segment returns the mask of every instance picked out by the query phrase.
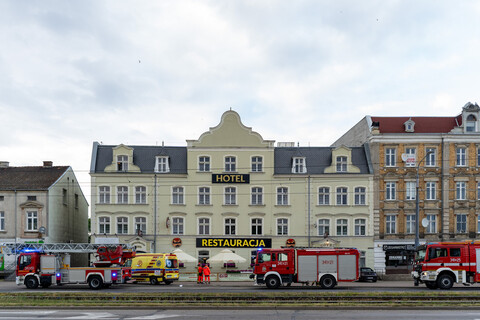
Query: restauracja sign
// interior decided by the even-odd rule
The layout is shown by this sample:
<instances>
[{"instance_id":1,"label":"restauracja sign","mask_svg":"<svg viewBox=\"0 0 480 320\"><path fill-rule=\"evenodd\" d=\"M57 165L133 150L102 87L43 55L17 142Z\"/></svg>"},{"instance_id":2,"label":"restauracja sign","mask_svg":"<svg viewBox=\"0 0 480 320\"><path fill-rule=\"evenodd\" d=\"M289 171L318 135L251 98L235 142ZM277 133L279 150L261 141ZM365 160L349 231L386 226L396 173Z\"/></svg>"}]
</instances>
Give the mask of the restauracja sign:
<instances>
[{"instance_id":1,"label":"restauracja sign","mask_svg":"<svg viewBox=\"0 0 480 320\"><path fill-rule=\"evenodd\" d=\"M209 247L218 247L241 248L271 248L272 243L271 239L259 238L196 238L196 248Z\"/></svg>"}]
</instances>

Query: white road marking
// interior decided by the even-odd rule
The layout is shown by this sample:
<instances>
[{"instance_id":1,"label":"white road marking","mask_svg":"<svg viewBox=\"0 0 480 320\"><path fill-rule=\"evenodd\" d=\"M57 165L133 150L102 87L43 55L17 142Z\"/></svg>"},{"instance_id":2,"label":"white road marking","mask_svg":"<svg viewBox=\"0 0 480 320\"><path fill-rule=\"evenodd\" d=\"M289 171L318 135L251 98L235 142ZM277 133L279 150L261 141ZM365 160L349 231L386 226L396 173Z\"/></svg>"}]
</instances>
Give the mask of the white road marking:
<instances>
[{"instance_id":1,"label":"white road marking","mask_svg":"<svg viewBox=\"0 0 480 320\"><path fill-rule=\"evenodd\" d=\"M55 313L58 311L0 311L0 314L50 314Z\"/></svg>"},{"instance_id":2,"label":"white road marking","mask_svg":"<svg viewBox=\"0 0 480 320\"><path fill-rule=\"evenodd\" d=\"M118 319L120 318L116 315L109 313L105 312L97 313L86 313L82 312L83 315L68 317L64 318L67 319L90 319L88 320L95 319L106 319L104 318L113 319Z\"/></svg>"},{"instance_id":3,"label":"white road marking","mask_svg":"<svg viewBox=\"0 0 480 320\"><path fill-rule=\"evenodd\" d=\"M162 319L167 318L180 317L180 315L173 315L157 314L153 314L155 315L147 316L137 317L129 318L125 318L128 319Z\"/></svg>"}]
</instances>

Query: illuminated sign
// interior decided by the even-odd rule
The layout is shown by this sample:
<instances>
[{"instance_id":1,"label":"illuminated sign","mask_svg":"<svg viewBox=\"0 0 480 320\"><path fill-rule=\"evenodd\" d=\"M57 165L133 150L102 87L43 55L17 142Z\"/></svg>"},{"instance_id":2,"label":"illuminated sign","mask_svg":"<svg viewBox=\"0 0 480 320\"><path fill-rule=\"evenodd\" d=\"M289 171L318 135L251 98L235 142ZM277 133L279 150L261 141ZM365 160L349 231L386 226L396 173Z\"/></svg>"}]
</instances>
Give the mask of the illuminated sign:
<instances>
[{"instance_id":1,"label":"illuminated sign","mask_svg":"<svg viewBox=\"0 0 480 320\"><path fill-rule=\"evenodd\" d=\"M240 248L260 248L258 247L267 248L271 248L272 243L272 239L258 238L196 238L196 248L213 247Z\"/></svg>"},{"instance_id":2,"label":"illuminated sign","mask_svg":"<svg viewBox=\"0 0 480 320\"><path fill-rule=\"evenodd\" d=\"M212 183L243 183L248 184L251 182L249 181L250 175L248 174L212 174Z\"/></svg>"}]
</instances>

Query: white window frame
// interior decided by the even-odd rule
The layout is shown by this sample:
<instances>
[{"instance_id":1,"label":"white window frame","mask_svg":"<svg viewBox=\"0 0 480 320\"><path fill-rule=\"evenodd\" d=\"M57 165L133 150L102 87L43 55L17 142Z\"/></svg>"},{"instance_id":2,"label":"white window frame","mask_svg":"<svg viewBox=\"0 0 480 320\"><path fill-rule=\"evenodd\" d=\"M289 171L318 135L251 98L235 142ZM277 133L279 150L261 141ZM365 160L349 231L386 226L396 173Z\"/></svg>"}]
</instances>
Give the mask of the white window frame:
<instances>
[{"instance_id":1,"label":"white window frame","mask_svg":"<svg viewBox=\"0 0 480 320\"><path fill-rule=\"evenodd\" d=\"M322 186L318 188L318 205L330 205L330 188L328 187Z\"/></svg>"},{"instance_id":2,"label":"white window frame","mask_svg":"<svg viewBox=\"0 0 480 320\"><path fill-rule=\"evenodd\" d=\"M135 189L135 203L138 204L145 204L147 203L146 199L147 197L147 193L146 186L136 186Z\"/></svg>"},{"instance_id":3,"label":"white window frame","mask_svg":"<svg viewBox=\"0 0 480 320\"><path fill-rule=\"evenodd\" d=\"M253 186L255 187L251 187L251 205L263 205L263 187L257 186Z\"/></svg>"},{"instance_id":4,"label":"white window frame","mask_svg":"<svg viewBox=\"0 0 480 320\"><path fill-rule=\"evenodd\" d=\"M427 214L426 217L428 221L428 224L425 231L427 232L425 233L433 234L437 232L437 215L431 214Z\"/></svg>"},{"instance_id":5,"label":"white window frame","mask_svg":"<svg viewBox=\"0 0 480 320\"><path fill-rule=\"evenodd\" d=\"M336 172L347 172L347 168L348 158L347 156L337 156L336 159Z\"/></svg>"},{"instance_id":6,"label":"white window frame","mask_svg":"<svg viewBox=\"0 0 480 320\"><path fill-rule=\"evenodd\" d=\"M147 232L147 218L145 217L135 217L134 223L135 225L135 233L137 233L140 225L140 229L143 234L146 234Z\"/></svg>"},{"instance_id":7,"label":"white window frame","mask_svg":"<svg viewBox=\"0 0 480 320\"><path fill-rule=\"evenodd\" d=\"M364 218L356 218L354 221L354 228L355 236L365 236L366 234L366 219Z\"/></svg>"},{"instance_id":8,"label":"white window frame","mask_svg":"<svg viewBox=\"0 0 480 320\"><path fill-rule=\"evenodd\" d=\"M263 219L261 218L251 218L251 224L250 222L251 228L250 227L251 235L263 235Z\"/></svg>"},{"instance_id":9,"label":"white window frame","mask_svg":"<svg viewBox=\"0 0 480 320\"><path fill-rule=\"evenodd\" d=\"M237 205L237 188L233 186L228 186L224 188L224 205Z\"/></svg>"},{"instance_id":10,"label":"white window frame","mask_svg":"<svg viewBox=\"0 0 480 320\"><path fill-rule=\"evenodd\" d=\"M477 120L475 116L471 114L466 117L466 121L465 132L469 133L472 132L476 132L477 130ZM474 120L471 119L473 118Z\"/></svg>"},{"instance_id":11,"label":"white window frame","mask_svg":"<svg viewBox=\"0 0 480 320\"><path fill-rule=\"evenodd\" d=\"M116 220L116 229L118 235L124 235L128 234L128 223L129 225L128 217L117 217Z\"/></svg>"},{"instance_id":12,"label":"white window frame","mask_svg":"<svg viewBox=\"0 0 480 320\"><path fill-rule=\"evenodd\" d=\"M306 158L304 157L293 157L292 160L292 173L307 173L306 160Z\"/></svg>"},{"instance_id":13,"label":"white window frame","mask_svg":"<svg viewBox=\"0 0 480 320\"><path fill-rule=\"evenodd\" d=\"M467 214L457 214L455 220L455 230L457 234L462 234L467 233L468 223ZM464 229L461 229L458 227L462 225L464 225Z\"/></svg>"},{"instance_id":14,"label":"white window frame","mask_svg":"<svg viewBox=\"0 0 480 320\"><path fill-rule=\"evenodd\" d=\"M467 148L465 147L457 147L456 150L456 166L459 167L466 167L467 165Z\"/></svg>"},{"instance_id":15,"label":"white window frame","mask_svg":"<svg viewBox=\"0 0 480 320\"><path fill-rule=\"evenodd\" d=\"M225 156L224 161L224 171L227 172L237 172L236 163L237 162L236 157L236 156L229 155L231 156Z\"/></svg>"},{"instance_id":16,"label":"white window frame","mask_svg":"<svg viewBox=\"0 0 480 320\"><path fill-rule=\"evenodd\" d=\"M111 219L110 217L100 216L102 217L98 217L98 232L101 234L110 234L111 232Z\"/></svg>"},{"instance_id":17,"label":"white window frame","mask_svg":"<svg viewBox=\"0 0 480 320\"><path fill-rule=\"evenodd\" d=\"M288 187L277 187L277 199L276 204L279 206L285 206L289 204L289 192Z\"/></svg>"},{"instance_id":18,"label":"white window frame","mask_svg":"<svg viewBox=\"0 0 480 320\"><path fill-rule=\"evenodd\" d=\"M436 182L428 181L426 183L426 200L436 200Z\"/></svg>"},{"instance_id":19,"label":"white window frame","mask_svg":"<svg viewBox=\"0 0 480 320\"><path fill-rule=\"evenodd\" d=\"M185 188L182 186L175 186L173 187L172 188L172 205L184 205L185 203Z\"/></svg>"},{"instance_id":20,"label":"white window frame","mask_svg":"<svg viewBox=\"0 0 480 320\"><path fill-rule=\"evenodd\" d=\"M344 218L340 218L336 219L336 236L348 236L348 219Z\"/></svg>"},{"instance_id":21,"label":"white window frame","mask_svg":"<svg viewBox=\"0 0 480 320\"><path fill-rule=\"evenodd\" d=\"M397 218L396 215L385 215L385 234L396 234L397 232L397 226L396 222Z\"/></svg>"},{"instance_id":22,"label":"white window frame","mask_svg":"<svg viewBox=\"0 0 480 320\"><path fill-rule=\"evenodd\" d=\"M436 165L436 157L437 149L435 148L426 148L426 153L430 152L431 151L433 153L428 154L425 159L425 166L428 167L435 167Z\"/></svg>"},{"instance_id":23,"label":"white window frame","mask_svg":"<svg viewBox=\"0 0 480 320\"><path fill-rule=\"evenodd\" d=\"M365 187L359 186L361 187L355 187L354 190L354 201L355 205L366 205L366 187Z\"/></svg>"},{"instance_id":24,"label":"white window frame","mask_svg":"<svg viewBox=\"0 0 480 320\"><path fill-rule=\"evenodd\" d=\"M386 187L385 192L385 200L392 201L396 200L396 182L389 181L385 183Z\"/></svg>"},{"instance_id":25,"label":"white window frame","mask_svg":"<svg viewBox=\"0 0 480 320\"><path fill-rule=\"evenodd\" d=\"M197 231L198 235L210 235L211 233L211 219L208 217L199 217L197 221L198 229Z\"/></svg>"},{"instance_id":26,"label":"white window frame","mask_svg":"<svg viewBox=\"0 0 480 320\"><path fill-rule=\"evenodd\" d=\"M348 205L348 187L341 186L336 188L336 205Z\"/></svg>"},{"instance_id":27,"label":"white window frame","mask_svg":"<svg viewBox=\"0 0 480 320\"><path fill-rule=\"evenodd\" d=\"M416 158L416 148L412 147L408 147L405 149L405 153L409 156L415 155L415 160ZM414 162L406 162L405 166L408 167L415 167L416 165L416 161Z\"/></svg>"},{"instance_id":28,"label":"white window frame","mask_svg":"<svg viewBox=\"0 0 480 320\"><path fill-rule=\"evenodd\" d=\"M252 156L251 159L251 171L254 172L263 172L263 157L261 156Z\"/></svg>"},{"instance_id":29,"label":"white window frame","mask_svg":"<svg viewBox=\"0 0 480 320\"><path fill-rule=\"evenodd\" d=\"M385 166L388 167L395 167L396 165L396 148L385 148Z\"/></svg>"},{"instance_id":30,"label":"white window frame","mask_svg":"<svg viewBox=\"0 0 480 320\"><path fill-rule=\"evenodd\" d=\"M415 214L408 214L410 215L406 215L405 220L406 230L406 234L415 234L416 228L416 218Z\"/></svg>"},{"instance_id":31,"label":"white window frame","mask_svg":"<svg viewBox=\"0 0 480 320\"><path fill-rule=\"evenodd\" d=\"M111 190L110 186L100 186L98 187L99 193L99 200L98 198L99 204L110 204L111 200Z\"/></svg>"},{"instance_id":32,"label":"white window frame","mask_svg":"<svg viewBox=\"0 0 480 320\"><path fill-rule=\"evenodd\" d=\"M275 233L279 236L287 236L289 233L289 219L287 218L278 218L276 219L277 233Z\"/></svg>"},{"instance_id":33,"label":"white window frame","mask_svg":"<svg viewBox=\"0 0 480 320\"><path fill-rule=\"evenodd\" d=\"M466 200L466 187L467 183L464 181L457 181L456 184L455 196L456 200L460 200L461 201Z\"/></svg>"},{"instance_id":34,"label":"white window frame","mask_svg":"<svg viewBox=\"0 0 480 320\"><path fill-rule=\"evenodd\" d=\"M224 219L224 235L236 235L236 218L228 217Z\"/></svg>"},{"instance_id":35,"label":"white window frame","mask_svg":"<svg viewBox=\"0 0 480 320\"><path fill-rule=\"evenodd\" d=\"M117 172L128 172L128 155L117 155Z\"/></svg>"},{"instance_id":36,"label":"white window frame","mask_svg":"<svg viewBox=\"0 0 480 320\"><path fill-rule=\"evenodd\" d=\"M167 156L158 156L156 157L155 168L155 172L158 173L166 173L170 172L169 161L169 157Z\"/></svg>"},{"instance_id":37,"label":"white window frame","mask_svg":"<svg viewBox=\"0 0 480 320\"><path fill-rule=\"evenodd\" d=\"M206 186L200 186L198 190L198 204L201 205L209 205L211 204L210 200L210 187Z\"/></svg>"},{"instance_id":38,"label":"white window frame","mask_svg":"<svg viewBox=\"0 0 480 320\"><path fill-rule=\"evenodd\" d=\"M198 157L198 171L201 172L209 172L211 171L210 164L210 156L204 155Z\"/></svg>"},{"instance_id":39,"label":"white window frame","mask_svg":"<svg viewBox=\"0 0 480 320\"><path fill-rule=\"evenodd\" d=\"M416 198L416 182L410 181L406 181L405 184L405 200L409 201L410 200L415 200Z\"/></svg>"},{"instance_id":40,"label":"white window frame","mask_svg":"<svg viewBox=\"0 0 480 320\"><path fill-rule=\"evenodd\" d=\"M324 236L324 237L330 234L330 219L324 218L320 218L322 219L318 219L317 224L318 236Z\"/></svg>"},{"instance_id":41,"label":"white window frame","mask_svg":"<svg viewBox=\"0 0 480 320\"><path fill-rule=\"evenodd\" d=\"M185 221L184 217L172 217L172 235L184 235L185 225Z\"/></svg>"},{"instance_id":42,"label":"white window frame","mask_svg":"<svg viewBox=\"0 0 480 320\"><path fill-rule=\"evenodd\" d=\"M5 213L4 211L0 211L0 231L5 231Z\"/></svg>"},{"instance_id":43,"label":"white window frame","mask_svg":"<svg viewBox=\"0 0 480 320\"><path fill-rule=\"evenodd\" d=\"M116 191L117 189L117 204L127 204L129 203L128 198L128 186L117 186Z\"/></svg>"}]
</instances>

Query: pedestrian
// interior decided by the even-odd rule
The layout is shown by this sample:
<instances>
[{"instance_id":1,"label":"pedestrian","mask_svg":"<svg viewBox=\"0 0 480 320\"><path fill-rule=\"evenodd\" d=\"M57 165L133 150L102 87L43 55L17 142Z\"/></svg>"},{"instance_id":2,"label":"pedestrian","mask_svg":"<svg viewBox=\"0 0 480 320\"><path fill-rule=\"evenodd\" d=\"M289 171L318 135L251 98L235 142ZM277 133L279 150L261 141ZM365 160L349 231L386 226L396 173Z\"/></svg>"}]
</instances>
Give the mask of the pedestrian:
<instances>
[{"instance_id":1,"label":"pedestrian","mask_svg":"<svg viewBox=\"0 0 480 320\"><path fill-rule=\"evenodd\" d=\"M198 273L197 284L199 284L203 283L203 268L201 263L198 263Z\"/></svg>"},{"instance_id":2,"label":"pedestrian","mask_svg":"<svg viewBox=\"0 0 480 320\"><path fill-rule=\"evenodd\" d=\"M210 277L211 271L208 264L206 264L203 268L204 279L205 283L211 284L210 283Z\"/></svg>"}]
</instances>

